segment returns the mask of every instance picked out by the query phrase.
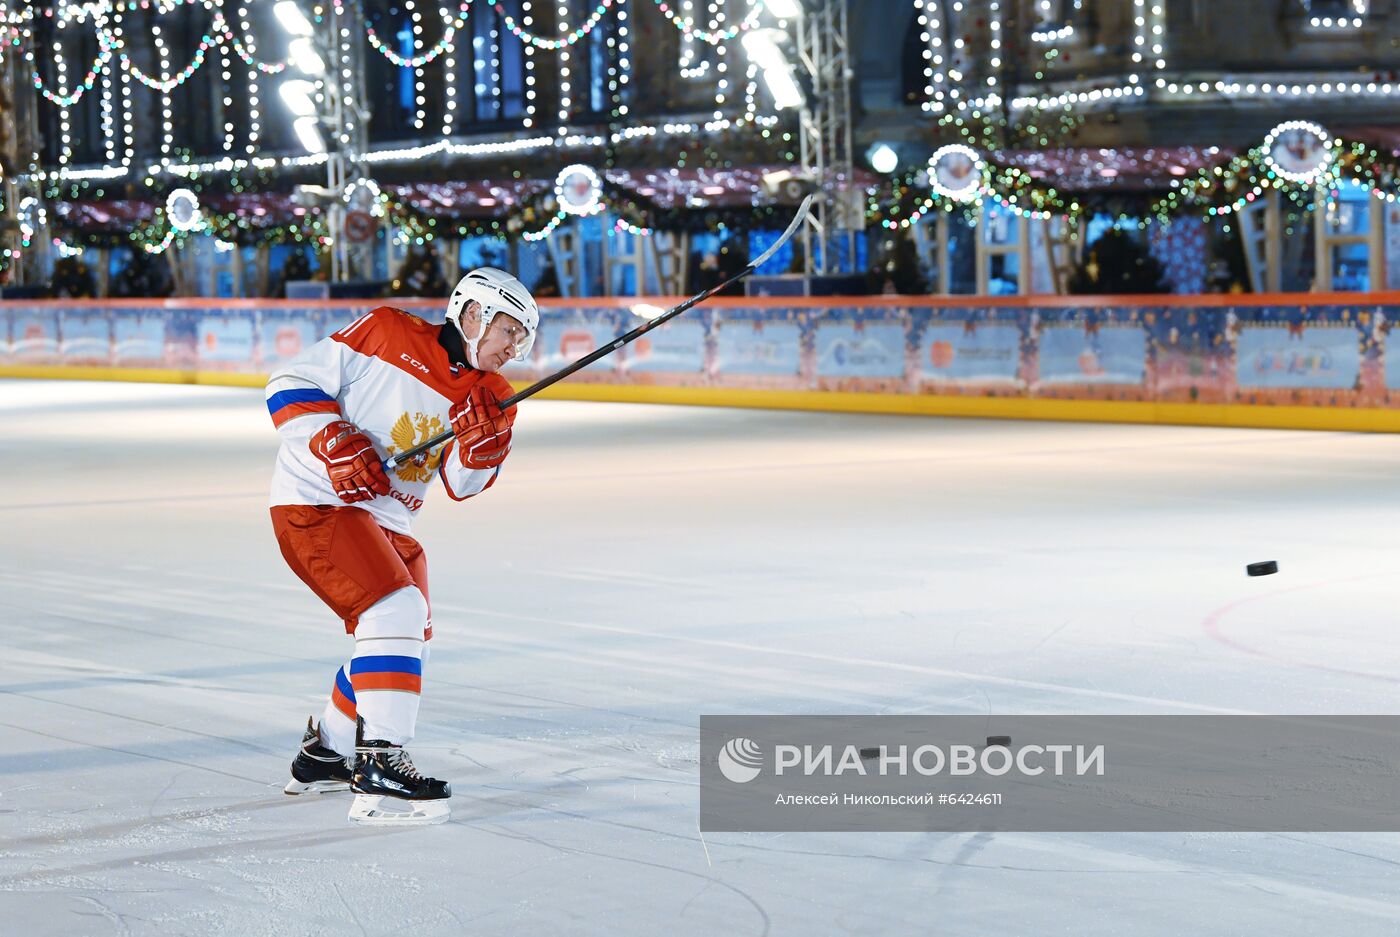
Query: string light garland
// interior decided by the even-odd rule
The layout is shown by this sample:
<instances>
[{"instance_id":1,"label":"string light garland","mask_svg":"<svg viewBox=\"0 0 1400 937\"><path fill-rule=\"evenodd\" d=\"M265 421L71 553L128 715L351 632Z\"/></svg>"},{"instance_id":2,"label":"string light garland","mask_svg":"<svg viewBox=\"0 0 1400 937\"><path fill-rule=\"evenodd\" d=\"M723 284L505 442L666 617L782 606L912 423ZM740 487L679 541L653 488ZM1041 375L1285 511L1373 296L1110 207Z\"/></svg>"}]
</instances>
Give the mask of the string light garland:
<instances>
[{"instance_id":1,"label":"string light garland","mask_svg":"<svg viewBox=\"0 0 1400 937\"><path fill-rule=\"evenodd\" d=\"M991 37L989 41L990 47L989 68L986 80L989 94L983 99L976 99L976 106L998 106L1001 100L997 90L998 86L998 72L1002 64L1001 53L1002 44L1001 33L1002 25L1001 6L999 0L990 0L989 5Z\"/></svg>"},{"instance_id":2,"label":"string light garland","mask_svg":"<svg viewBox=\"0 0 1400 937\"><path fill-rule=\"evenodd\" d=\"M722 109L727 99L729 84L727 74L728 70L727 55L729 47L729 42L723 42L715 45L716 63L716 82L714 119L722 119ZM717 3L711 2L709 8L713 15L710 26L712 30L716 30L725 21L725 13L723 7Z\"/></svg>"},{"instance_id":3,"label":"string light garland","mask_svg":"<svg viewBox=\"0 0 1400 937\"><path fill-rule=\"evenodd\" d=\"M253 57L256 56L256 45L248 20L248 10L246 5L240 5L238 9L241 32L245 38L249 58L245 60L249 65L247 75L248 137L244 152L249 156L253 156L259 149L258 144L261 137L259 87L259 76L267 73L257 65Z\"/></svg>"},{"instance_id":4,"label":"string light garland","mask_svg":"<svg viewBox=\"0 0 1400 937\"><path fill-rule=\"evenodd\" d=\"M1314 29L1341 31L1354 30L1362 28L1368 13L1368 0L1351 0L1351 16L1347 16L1340 13L1336 17L1311 15L1307 24Z\"/></svg>"},{"instance_id":5,"label":"string light garland","mask_svg":"<svg viewBox=\"0 0 1400 937\"><path fill-rule=\"evenodd\" d=\"M232 244L329 242L321 212L311 213L294 223L263 228L249 222L260 213L246 209L220 214L199 210L192 193L173 193L154 209L153 218L128 230L87 233L71 229L68 234L90 246L112 247L129 243L154 255L186 244L191 236L207 236ZM403 231L402 240L422 245L440 237L482 236L505 240L517 237L533 242L549 237L569 216L555 208L544 191L506 217L476 220L423 216L409 203L380 190L370 179L361 178L350 184L342 197L347 204L366 204L358 198L361 188L370 198L367 209ZM612 216L607 219L607 230L614 234L622 232L638 236L651 236L664 216L666 230L721 230L727 227L770 226L787 211L772 204L743 210L742 216L734 208L712 207L702 211L679 207L668 211L639 205L616 193L603 199ZM37 201L28 208L32 216L37 209ZM275 184L273 177L264 177L264 183ZM549 219L537 227L539 217Z\"/></svg>"},{"instance_id":6,"label":"string light garland","mask_svg":"<svg viewBox=\"0 0 1400 937\"><path fill-rule=\"evenodd\" d=\"M168 93L174 86L165 87L161 81L162 135L161 150L162 162L168 161L174 143L172 103ZM162 75L168 75L170 63L166 47L162 40L160 25L152 25L151 30L152 41L157 51ZM139 81L144 77L138 70L128 69ZM127 61L123 52L123 62Z\"/></svg>"},{"instance_id":7,"label":"string light garland","mask_svg":"<svg viewBox=\"0 0 1400 937\"><path fill-rule=\"evenodd\" d=\"M492 108L498 117L502 112L502 94L501 67L502 53L500 31L494 27L489 30L490 48L490 57L489 64L490 74L495 77L490 86L492 101Z\"/></svg>"},{"instance_id":8,"label":"string light garland","mask_svg":"<svg viewBox=\"0 0 1400 937\"><path fill-rule=\"evenodd\" d=\"M877 220L882 227L888 230L904 230L917 224L936 207L942 207L948 211L954 210L955 206L950 200L941 200L935 196L930 196L923 199L916 208L911 211L907 217L899 218L881 217L887 212L891 214L899 214L899 205L893 205L883 211L873 198L867 203L867 217L872 220Z\"/></svg>"},{"instance_id":9,"label":"string light garland","mask_svg":"<svg viewBox=\"0 0 1400 937\"><path fill-rule=\"evenodd\" d=\"M560 211L555 213L548 223L542 228L536 231L522 232L521 237L528 242L537 242L545 239L568 217L564 212Z\"/></svg>"},{"instance_id":10,"label":"string light garland","mask_svg":"<svg viewBox=\"0 0 1400 937\"><path fill-rule=\"evenodd\" d=\"M347 205L353 205L357 194L360 189L364 189L371 202L371 214L382 217L384 213L384 206L388 199L386 195L375 181L369 178L359 178L351 181L346 187L342 195L342 202Z\"/></svg>"},{"instance_id":11,"label":"string light garland","mask_svg":"<svg viewBox=\"0 0 1400 937\"><path fill-rule=\"evenodd\" d=\"M1031 33L1032 40L1039 43L1052 43L1062 41L1073 37L1075 33L1073 25L1068 24L1052 29L1036 30Z\"/></svg>"},{"instance_id":12,"label":"string light garland","mask_svg":"<svg viewBox=\"0 0 1400 937\"><path fill-rule=\"evenodd\" d=\"M141 243L141 247L148 253L154 255L163 253L170 248L177 238L177 233L172 227L159 242L153 243Z\"/></svg>"},{"instance_id":13,"label":"string light garland","mask_svg":"<svg viewBox=\"0 0 1400 937\"><path fill-rule=\"evenodd\" d=\"M921 54L926 63L923 70L925 82L923 109L937 113L945 110L944 100L946 93L942 86L945 82L942 32L943 26L938 0L914 0L914 6L921 31L921 41L926 44Z\"/></svg>"},{"instance_id":14,"label":"string light garland","mask_svg":"<svg viewBox=\"0 0 1400 937\"><path fill-rule=\"evenodd\" d=\"M29 22L35 15L35 10L30 6L26 6L14 11L5 6L0 6L0 25L6 25L14 27L22 26Z\"/></svg>"},{"instance_id":15,"label":"string light garland","mask_svg":"<svg viewBox=\"0 0 1400 937\"><path fill-rule=\"evenodd\" d=\"M696 63L697 54L696 41L692 36L683 33L679 46L679 55L678 68L682 77L691 80L698 79L708 72L710 64L707 60ZM681 13L684 20L693 20L694 0L681 0Z\"/></svg>"},{"instance_id":16,"label":"string light garland","mask_svg":"<svg viewBox=\"0 0 1400 937\"><path fill-rule=\"evenodd\" d=\"M629 107L626 101L626 87L630 80L630 52L628 20L628 14L625 7L620 7L617 14L618 20L617 51L618 55L616 67L609 66L609 89L615 104L615 116L620 119L628 115Z\"/></svg>"},{"instance_id":17,"label":"string light garland","mask_svg":"<svg viewBox=\"0 0 1400 937\"><path fill-rule=\"evenodd\" d=\"M128 56L110 27L99 30L99 54L85 81L66 96L44 87L45 97L60 105L75 106L116 54L137 79L157 92L166 92L189 80L207 58L209 49L216 44L266 75L280 74L288 67L286 61L268 62L258 60L245 24L246 42L224 14L222 0L130 0L69 5L60 9L57 19L100 18L104 13L155 9L161 13L195 3L213 11L213 22L186 69L159 79L143 73ZM957 98L959 109L998 107L1004 0L986 0L991 36L990 74L985 77L986 93L981 96L944 92L943 34L945 25L940 0L913 0L925 38L926 109L940 113L946 106L939 93ZM1161 73L1165 68L1166 0L1133 0L1133 66ZM677 6L667 0L652 0L665 17L690 43L702 41L718 47L757 24L764 4L752 3L743 21L723 29L697 27L693 0L684 0ZM530 47L558 52L577 43L595 28L610 8L621 10L625 0L602 0L582 23L562 37L547 38L532 31L528 12L517 21L498 0L492 3L514 34ZM1143 96L1141 76L1136 70L1125 85L1014 98L1013 110L1037 107L1050 109ZM435 45L412 57L401 56L366 25L365 30L372 46L400 67L421 67L456 48L474 0L460 0L454 18L445 24L443 36ZM1321 94L1359 94L1363 89L1380 93L1400 93L1400 84L1338 81L1308 84ZM1208 87L1223 95L1249 96L1271 84L1218 81ZM4 14L0 21L13 26L31 21L35 11L26 8ZM1192 94L1192 85L1170 83L1159 77L1156 85L1169 93ZM726 78L720 77L716 103L722 106L729 97ZM1305 94L1304 85L1279 84L1282 94ZM1366 0L1352 0L1356 16L1368 16ZM1069 24L1054 28L1051 40L1067 37ZM717 21L723 22L723 10L712 2ZM966 8L974 0L957 0L953 5ZM345 10L345 0L333 0L337 10ZM532 105L534 87L528 88L527 99ZM533 63L527 50L527 71ZM246 18L246 9L240 6L239 15Z\"/></svg>"},{"instance_id":18,"label":"string light garland","mask_svg":"<svg viewBox=\"0 0 1400 937\"><path fill-rule=\"evenodd\" d=\"M233 102L231 96L232 66L228 42L219 42L221 84L218 88L222 91L219 102L221 109L222 149L226 154L233 151L235 144L235 125L232 119L231 107Z\"/></svg>"},{"instance_id":19,"label":"string light garland","mask_svg":"<svg viewBox=\"0 0 1400 937\"><path fill-rule=\"evenodd\" d=\"M76 105L95 85L99 76L104 72L114 53L114 47L107 31L99 25L96 34L99 45L99 51L92 66L77 87L70 93L56 92L46 87L38 70L34 68L35 58L32 49L26 52L25 58L31 65L32 82L35 89L47 100L61 108L70 108ZM62 56L60 43L56 39L54 45L56 67L61 76L66 70L66 64ZM60 84L64 80L60 76Z\"/></svg>"},{"instance_id":20,"label":"string light garland","mask_svg":"<svg viewBox=\"0 0 1400 937\"><path fill-rule=\"evenodd\" d=\"M72 157L70 113L68 105L60 105L60 119L59 123L60 135L59 162L60 166L66 166ZM66 85L67 81L65 61L62 55L62 43L56 36L53 43L55 63L59 81L61 85ZM92 87L88 84L87 89Z\"/></svg>"},{"instance_id":21,"label":"string light garland","mask_svg":"<svg viewBox=\"0 0 1400 937\"><path fill-rule=\"evenodd\" d=\"M1190 209L1204 209L1203 218L1227 215L1241 211L1272 189L1278 191L1301 208L1313 203L1316 188L1333 185L1338 177L1331 169L1320 175L1314 183L1296 184L1279 176L1266 162L1262 145L1233 158L1227 164L1200 170L1195 176L1181 180L1172 192L1152 204L1147 213L1164 223Z\"/></svg>"},{"instance_id":22,"label":"string light garland","mask_svg":"<svg viewBox=\"0 0 1400 937\"><path fill-rule=\"evenodd\" d=\"M1240 212L1273 190L1298 214L1314 210L1320 193L1329 205L1337 200L1342 182L1363 186L1372 198L1391 204L1400 201L1400 163L1393 154L1383 154L1367 144L1327 137L1327 159L1321 171L1315 174L1290 173L1294 178L1282 176L1271 162L1273 155L1263 144L1235 157L1223 165L1203 169L1190 177L1179 180L1173 191L1152 204L1150 214L1163 224L1191 210L1200 211L1204 220Z\"/></svg>"},{"instance_id":23,"label":"string light garland","mask_svg":"<svg viewBox=\"0 0 1400 937\"><path fill-rule=\"evenodd\" d=\"M1099 79L1081 80L1071 83L1077 90L1064 90L1054 94L1024 95L1013 98L1010 103L1014 111L1033 109L1050 111L1078 105L1091 106L1144 96L1144 71L1161 75L1166 69L1166 0L1134 0L1131 12L1133 28L1129 68L1126 83L1105 84ZM1032 32L1032 41L1050 43L1069 38L1075 33L1067 24L1061 28ZM1166 88L1169 82L1159 76L1154 83L1159 88Z\"/></svg>"},{"instance_id":24,"label":"string light garland","mask_svg":"<svg viewBox=\"0 0 1400 937\"><path fill-rule=\"evenodd\" d=\"M233 32L222 12L215 13L209 31L203 34L190 63L185 69L169 78L159 79L146 75L125 51L125 40L118 25L107 26L107 7L95 5L93 9L70 7L93 15L99 51L85 77L72 92L55 91L47 86L36 68L32 69L32 81L35 88L47 100L61 108L75 107L95 85L115 55L123 68L149 88L161 93L168 93L192 78L206 60L209 49L217 45L226 52L226 42L248 65L268 74L278 74L286 69L288 63L266 63L256 59L251 50ZM123 5L131 10L146 9L148 4L116 4L112 18L120 17ZM59 45L55 42L55 65L61 73L67 69ZM31 49L25 58L33 65L34 55ZM240 7L240 14L246 17L246 10ZM12 39L17 43L17 33Z\"/></svg>"},{"instance_id":25,"label":"string light garland","mask_svg":"<svg viewBox=\"0 0 1400 937\"><path fill-rule=\"evenodd\" d=\"M586 27L569 34L568 41L552 46L544 46L534 43L539 48L552 49L556 50L559 99L558 122L557 134L562 137L566 135L571 109L570 55L569 46L583 37L595 26L598 20L594 18ZM568 4L570 0L554 0L558 3L557 14L557 27L561 33L568 33L567 16L569 12ZM601 5L595 14L599 19L605 7ZM608 4L610 0L604 0L604 5Z\"/></svg>"},{"instance_id":26,"label":"string light garland","mask_svg":"<svg viewBox=\"0 0 1400 937\"><path fill-rule=\"evenodd\" d=\"M339 37L341 80L341 98L345 114L340 136L342 146L349 147L352 138L351 133L356 130L356 120L360 119L360 110L357 103L354 73L349 66L352 61L351 34L345 22L343 9L338 9L337 14L340 24ZM353 183L346 191L353 194L354 187Z\"/></svg>"},{"instance_id":27,"label":"string light garland","mask_svg":"<svg viewBox=\"0 0 1400 937\"><path fill-rule=\"evenodd\" d=\"M426 106L425 83L421 65L408 65L413 72L414 84L414 100L415 106L413 128L422 130L426 117L425 104ZM404 0L405 11L409 13L412 21L411 32L411 44L416 51L420 46L422 33L421 20L422 14L416 10L414 0ZM416 54L409 62L417 58Z\"/></svg>"},{"instance_id":28,"label":"string light garland","mask_svg":"<svg viewBox=\"0 0 1400 937\"><path fill-rule=\"evenodd\" d=\"M528 242L537 242L548 238L560 225L571 217L586 217L606 210L614 213L608 230L613 233L623 232L642 237L651 236L655 230L655 224L639 224L630 218L643 218L644 210L637 205L618 198L599 197L588 210L580 211L563 203L555 193L553 209L543 192L530 203L518 206L517 211L502 219L466 222L449 218L425 217L406 202L396 199L388 193L379 193L375 188L376 196L383 213L395 225L403 229L407 240L419 245L425 244L439 237L455 234L459 237L482 236L505 240L518 237ZM549 216L543 225L536 227L537 217ZM770 207L760 211L765 219L773 213ZM576 166L565 170L561 177L580 168Z\"/></svg>"},{"instance_id":29,"label":"string light garland","mask_svg":"<svg viewBox=\"0 0 1400 937\"><path fill-rule=\"evenodd\" d=\"M84 251L81 247L70 246L60 238L54 237L52 241L53 246L60 258L66 259L79 257L83 255Z\"/></svg>"},{"instance_id":30,"label":"string light garland","mask_svg":"<svg viewBox=\"0 0 1400 937\"><path fill-rule=\"evenodd\" d=\"M124 50L118 49L118 55L121 65L145 86L166 96L190 79L204 63L208 50L216 44L218 39L206 32L201 38L191 61L184 69L170 77L159 79L153 78L142 71ZM159 26L152 26L152 36L160 48L162 59L162 74L168 74L168 61L165 57L165 48L158 38L160 34Z\"/></svg>"},{"instance_id":31,"label":"string light garland","mask_svg":"<svg viewBox=\"0 0 1400 937\"><path fill-rule=\"evenodd\" d=\"M774 116L756 116L751 119L739 118L699 123L669 123L621 128L606 135L580 134L565 137L539 136L502 141L478 143L459 143L444 139L414 147L377 150L363 154L364 161L371 164L416 161L438 154L469 158L538 151L555 147L568 149L595 148L645 138L665 136L693 137L700 132L717 133L735 130L752 125L761 128L761 133L771 133L780 121ZM245 159L224 158L198 163L174 163L148 167L152 179L165 173L185 177L237 173L248 169L261 170L322 165L326 160L324 153L297 157L253 157ZM55 181L79 181L109 179L126 175L126 168L110 166L80 170L68 169L37 173L37 178Z\"/></svg>"},{"instance_id":32,"label":"string light garland","mask_svg":"<svg viewBox=\"0 0 1400 937\"><path fill-rule=\"evenodd\" d=\"M17 218L21 240L21 247L26 248L30 247L35 236L47 223L47 213L43 203L33 196L27 196L20 201L17 207Z\"/></svg>"},{"instance_id":33,"label":"string light garland","mask_svg":"<svg viewBox=\"0 0 1400 937\"><path fill-rule=\"evenodd\" d=\"M269 75L279 74L286 70L289 64L285 61L268 63L258 59L254 53L238 36L221 12L217 15L211 28L218 31L239 58L247 65ZM246 17L246 7L239 7L240 17Z\"/></svg>"},{"instance_id":34,"label":"string light garland","mask_svg":"<svg viewBox=\"0 0 1400 937\"><path fill-rule=\"evenodd\" d=\"M443 66L445 99L442 117L442 136L446 138L452 135L456 114L456 96L458 76L455 43L446 48ZM448 38L448 29L455 33L455 20L449 20L444 28L444 38ZM446 9L440 11L446 21L448 14Z\"/></svg>"},{"instance_id":35,"label":"string light garland","mask_svg":"<svg viewBox=\"0 0 1400 937\"><path fill-rule=\"evenodd\" d=\"M525 129L531 129L534 125L536 109L536 78L534 73L535 65L534 56L536 49L534 45L527 43L523 43L523 48L526 74L525 79L525 113L522 124ZM522 23L527 27L533 24L533 20L531 0L521 0Z\"/></svg>"},{"instance_id":36,"label":"string light garland","mask_svg":"<svg viewBox=\"0 0 1400 937\"><path fill-rule=\"evenodd\" d=\"M734 26L723 30L714 30L696 29L692 18L682 16L664 0L654 0L657 7L670 22L688 38L715 45L731 41L742 33L756 27L766 5L760 0L754 1L749 12L743 20Z\"/></svg>"},{"instance_id":37,"label":"string light garland","mask_svg":"<svg viewBox=\"0 0 1400 937\"><path fill-rule=\"evenodd\" d=\"M366 36L371 46L396 66L417 69L429 64L447 52L455 50L455 38L457 33L467 22L473 0L464 0L460 3L458 15L446 23L442 37L426 52L407 57L401 55L381 40L373 28L367 23L365 27ZM415 23L413 29L415 37L422 32L416 21L418 14L413 10L413 3L409 0L406 9L415 12ZM343 9L338 2L337 9Z\"/></svg>"},{"instance_id":38,"label":"string light garland","mask_svg":"<svg viewBox=\"0 0 1400 937\"><path fill-rule=\"evenodd\" d=\"M134 161L135 153L134 121L131 80L130 74L124 68L115 71L120 77L119 85L121 93L123 120L123 153L120 163L123 171ZM119 40L123 40L123 14L119 10L114 12L112 19L112 35Z\"/></svg>"},{"instance_id":39,"label":"string light garland","mask_svg":"<svg viewBox=\"0 0 1400 937\"><path fill-rule=\"evenodd\" d=\"M1079 212L1078 203L1071 201L1067 202L1053 186L1044 186L1018 167L997 167L992 170L988 194L998 205L1023 217L1042 220L1048 220L1057 215L1073 219Z\"/></svg>"},{"instance_id":40,"label":"string light garland","mask_svg":"<svg viewBox=\"0 0 1400 937\"><path fill-rule=\"evenodd\" d=\"M654 233L652 228L636 225L629 222L621 218L614 219L613 231L618 232L625 232L637 236L649 237Z\"/></svg>"},{"instance_id":41,"label":"string light garland","mask_svg":"<svg viewBox=\"0 0 1400 937\"><path fill-rule=\"evenodd\" d=\"M116 74L104 69L102 75L102 92L100 104L100 123L106 159L109 164L117 161L117 132L114 101L120 79Z\"/></svg>"},{"instance_id":42,"label":"string light garland","mask_svg":"<svg viewBox=\"0 0 1400 937\"><path fill-rule=\"evenodd\" d=\"M936 151L930 158L926 168L891 184L892 201L881 205L875 189L867 195L866 220L887 230L903 230L918 224L936 209L952 212L962 210L969 221L975 223L985 206L990 203L1024 218L1046 220L1059 216L1073 223L1083 211L1078 201L1064 198L1055 188L1043 185L1018 167L989 165L980 153L962 144L949 144ZM969 180L967 185L956 186L938 177L940 169L956 173L950 181ZM902 203L911 194L919 200L907 211Z\"/></svg>"},{"instance_id":43,"label":"string light garland","mask_svg":"<svg viewBox=\"0 0 1400 937\"><path fill-rule=\"evenodd\" d=\"M100 117L107 165L74 168L63 154L54 170L29 174L54 183L82 184L125 177L150 188L157 177L167 174L190 178L206 173L235 175L247 168L262 170L322 164L326 157L256 158L262 144L262 81L287 70L287 61L261 61L246 2L229 11L222 0L122 0L66 5L48 14L59 22L84 19L94 24L99 56L82 86L47 85L45 97L56 105L76 105L97 81L104 81ZM757 128L766 136L779 119L759 112L756 100L757 73L748 69L743 114L727 114L733 83L723 43L756 22L763 3L747 4L745 21L726 27L722 0L710 2L710 28L698 29L690 18L667 17L691 41L720 45L709 71L716 76L715 105L711 120L638 127L617 126L630 115L631 24L626 0L602 0L581 23L562 23L563 35L537 44L521 36L526 72L524 127L537 126L536 50L552 51L561 56L568 110L562 105L560 125L550 136L534 136L502 143L460 144L449 139L458 130L460 95L455 82L445 97L441 142L415 147L385 149L359 154L368 164L420 159L439 152L454 157L476 157L550 148L607 148L604 158L611 167L614 146L646 137L683 136ZM191 81L216 51L222 88L215 91L213 115L225 158L196 163L179 145L172 95ZM606 37L597 41L602 52L604 89L612 101L604 133L571 133L568 123L581 91L570 48L605 24ZM153 23L148 34L159 68L153 70L137 50L138 35L122 18L133 12L166 13L195 4L210 12L207 27L183 56L170 42L172 30ZM134 119L139 111L130 86L134 80L161 96L157 109L162 122L157 159L135 171ZM444 16L445 55L460 62L463 34L474 0L432 6ZM530 0L523 0L511 24L534 36ZM247 67L247 92L241 95L228 88L236 70L233 55ZM397 59L405 65L428 64L435 47L414 49L416 56ZM498 32L490 30L494 68L499 72ZM422 117L427 95L420 75L416 102ZM234 121L232 109L239 104L246 108L246 120ZM18 23L33 20L29 10L6 20ZM503 89L492 81L487 92L499 101ZM330 0L336 10L345 11L350 0ZM347 50L348 32L342 29L341 50ZM675 13L665 2L654 0L663 12ZM320 23L326 14L317 6L313 16ZM234 159L236 149L246 150L247 159ZM178 71L171 62L189 56ZM337 132L344 144L348 135L342 127ZM491 6L505 16L501 2ZM708 151L706 161L720 159Z\"/></svg>"},{"instance_id":44,"label":"string light garland","mask_svg":"<svg viewBox=\"0 0 1400 937\"><path fill-rule=\"evenodd\" d=\"M251 245L275 243L315 243L322 246L330 244L322 218L308 216L307 220L254 231L247 219L235 213L207 214L185 232L173 225L166 209L157 208L151 221L136 226L124 240L152 255L163 254L172 247L180 247L196 235L214 238L219 250L229 250L218 244ZM91 245L113 246L121 242L100 235L87 238Z\"/></svg>"},{"instance_id":45,"label":"string light garland","mask_svg":"<svg viewBox=\"0 0 1400 937\"><path fill-rule=\"evenodd\" d=\"M583 22L580 26L572 30L567 30L563 19L568 13L567 7L561 7L560 20L561 31L567 31L567 35L558 39L551 39L540 36L528 29L529 23L518 23L499 2L492 4L502 18L502 22L513 35L535 48L547 51L558 51L565 50L580 41L595 29L603 16L613 5L616 0L603 0Z\"/></svg>"}]
</instances>

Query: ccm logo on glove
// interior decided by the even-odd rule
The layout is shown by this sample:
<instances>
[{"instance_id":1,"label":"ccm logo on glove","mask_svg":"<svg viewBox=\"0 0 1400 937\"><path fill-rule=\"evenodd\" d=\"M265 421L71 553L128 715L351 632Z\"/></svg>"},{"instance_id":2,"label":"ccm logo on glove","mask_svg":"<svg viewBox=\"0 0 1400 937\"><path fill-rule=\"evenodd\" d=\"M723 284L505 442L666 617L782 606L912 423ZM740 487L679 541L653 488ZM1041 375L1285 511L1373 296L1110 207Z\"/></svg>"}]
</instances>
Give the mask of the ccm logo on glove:
<instances>
[{"instance_id":1,"label":"ccm logo on glove","mask_svg":"<svg viewBox=\"0 0 1400 937\"><path fill-rule=\"evenodd\" d=\"M338 419L328 424L310 438L309 450L324 464L336 495L346 503L355 503L391 493L390 483L371 441L350 422Z\"/></svg>"},{"instance_id":2,"label":"ccm logo on glove","mask_svg":"<svg viewBox=\"0 0 1400 937\"><path fill-rule=\"evenodd\" d=\"M469 469L487 469L497 467L504 461L510 450L512 427L515 417L515 406L504 412L500 407L499 401L492 391L478 384L471 388L466 400L454 406L449 413L457 443L458 455L462 465Z\"/></svg>"}]
</instances>

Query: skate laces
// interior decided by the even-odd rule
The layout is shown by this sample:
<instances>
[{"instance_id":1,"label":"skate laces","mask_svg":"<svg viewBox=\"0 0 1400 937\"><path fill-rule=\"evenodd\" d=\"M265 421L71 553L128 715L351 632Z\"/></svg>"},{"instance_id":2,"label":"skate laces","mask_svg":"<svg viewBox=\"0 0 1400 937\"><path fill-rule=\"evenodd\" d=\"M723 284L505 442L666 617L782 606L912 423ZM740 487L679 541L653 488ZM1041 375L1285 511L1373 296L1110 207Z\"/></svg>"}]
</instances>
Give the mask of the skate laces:
<instances>
[{"instance_id":1,"label":"skate laces","mask_svg":"<svg viewBox=\"0 0 1400 937\"><path fill-rule=\"evenodd\" d=\"M422 780L423 776L419 773L406 752L401 748L395 748L386 753L386 759L389 765L402 774L414 780Z\"/></svg>"}]
</instances>

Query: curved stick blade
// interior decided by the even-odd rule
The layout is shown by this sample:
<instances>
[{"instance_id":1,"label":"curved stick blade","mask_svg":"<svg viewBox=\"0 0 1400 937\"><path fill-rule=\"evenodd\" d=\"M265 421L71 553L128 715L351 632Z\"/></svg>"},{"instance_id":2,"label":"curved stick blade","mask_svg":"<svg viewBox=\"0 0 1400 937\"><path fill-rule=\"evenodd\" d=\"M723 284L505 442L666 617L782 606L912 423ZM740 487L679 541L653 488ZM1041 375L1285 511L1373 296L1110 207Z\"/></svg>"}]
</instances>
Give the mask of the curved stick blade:
<instances>
[{"instance_id":1,"label":"curved stick blade","mask_svg":"<svg viewBox=\"0 0 1400 937\"><path fill-rule=\"evenodd\" d=\"M808 194L801 204L795 216L781 236L766 250L754 260L750 262L749 266L756 269L773 256L792 237L805 221L815 194Z\"/></svg>"}]
</instances>

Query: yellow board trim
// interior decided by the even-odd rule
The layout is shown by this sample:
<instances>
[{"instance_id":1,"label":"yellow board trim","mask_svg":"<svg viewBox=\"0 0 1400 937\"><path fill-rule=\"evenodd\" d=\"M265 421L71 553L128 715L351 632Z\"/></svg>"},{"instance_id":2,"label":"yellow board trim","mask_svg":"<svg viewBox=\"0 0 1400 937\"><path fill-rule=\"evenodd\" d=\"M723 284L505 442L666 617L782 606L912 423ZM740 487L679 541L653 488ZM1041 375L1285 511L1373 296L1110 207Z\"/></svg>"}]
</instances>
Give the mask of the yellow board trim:
<instances>
[{"instance_id":1,"label":"yellow board trim","mask_svg":"<svg viewBox=\"0 0 1400 937\"><path fill-rule=\"evenodd\" d=\"M94 366L39 365L0 365L0 378L94 381L109 381L151 383L194 384L211 386L262 387L266 385L269 376L227 372L147 368L126 368Z\"/></svg>"},{"instance_id":2,"label":"yellow board trim","mask_svg":"<svg viewBox=\"0 0 1400 937\"><path fill-rule=\"evenodd\" d=\"M1229 404L1203 404L926 395L572 383L565 381L545 389L539 397L559 400L686 405L841 412L1035 420L1153 424L1365 432L1400 432L1400 409L1370 408L1339 408ZM268 376L222 372L100 367L0 365L0 378L119 381L245 387L264 387Z\"/></svg>"}]
</instances>

